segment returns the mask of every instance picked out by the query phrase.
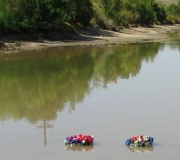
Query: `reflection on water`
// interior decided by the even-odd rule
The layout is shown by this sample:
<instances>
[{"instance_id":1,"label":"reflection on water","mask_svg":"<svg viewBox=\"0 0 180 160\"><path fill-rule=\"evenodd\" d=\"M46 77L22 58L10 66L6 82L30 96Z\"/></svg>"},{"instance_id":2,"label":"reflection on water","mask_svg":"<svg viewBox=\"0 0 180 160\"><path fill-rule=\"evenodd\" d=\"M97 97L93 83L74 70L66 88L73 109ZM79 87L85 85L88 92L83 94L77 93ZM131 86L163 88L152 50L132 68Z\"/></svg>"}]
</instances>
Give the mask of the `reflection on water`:
<instances>
[{"instance_id":1,"label":"reflection on water","mask_svg":"<svg viewBox=\"0 0 180 160\"><path fill-rule=\"evenodd\" d=\"M149 146L141 147L129 147L128 145L128 149L132 152L139 153L147 153L151 151L153 151L153 145Z\"/></svg>"},{"instance_id":2,"label":"reflection on water","mask_svg":"<svg viewBox=\"0 0 180 160\"><path fill-rule=\"evenodd\" d=\"M47 136L46 132L47 128L53 128L53 125L49 124L47 124L47 123L44 119L43 124L37 126L37 128L42 129L43 129L44 142L44 146L48 145L47 144Z\"/></svg>"},{"instance_id":3,"label":"reflection on water","mask_svg":"<svg viewBox=\"0 0 180 160\"><path fill-rule=\"evenodd\" d=\"M94 146L93 145L87 146L73 145L66 145L65 150L70 151L74 151L83 152L94 151Z\"/></svg>"},{"instance_id":4,"label":"reflection on water","mask_svg":"<svg viewBox=\"0 0 180 160\"><path fill-rule=\"evenodd\" d=\"M11 119L19 120L18 119L26 118L29 122L34 123L41 121L47 121L55 119L57 118L56 112L64 110L65 104L70 104L69 112L75 109L75 103L82 102L86 94L89 94L93 88L103 87L106 88L107 83L116 83L117 78L128 79L137 75L141 68L141 63L144 61L153 61L160 47L163 47L163 43L161 46L157 43L151 43L151 49L149 49L149 44L142 45L138 44L126 45L117 47L93 48L89 47L83 48L65 48L64 50L50 49L43 52L43 55L40 51L10 55L1 56L0 63L0 100L1 104L0 109L0 117L1 121Z\"/></svg>"}]
</instances>

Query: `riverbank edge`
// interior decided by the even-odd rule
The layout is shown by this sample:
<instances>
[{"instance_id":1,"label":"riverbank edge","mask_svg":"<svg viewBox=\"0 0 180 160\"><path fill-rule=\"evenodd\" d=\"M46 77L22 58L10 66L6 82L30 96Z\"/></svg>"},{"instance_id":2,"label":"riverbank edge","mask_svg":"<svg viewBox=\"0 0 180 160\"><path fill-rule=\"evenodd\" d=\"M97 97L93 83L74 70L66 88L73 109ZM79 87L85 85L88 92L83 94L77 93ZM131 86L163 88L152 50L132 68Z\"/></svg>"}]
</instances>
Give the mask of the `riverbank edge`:
<instances>
[{"instance_id":1,"label":"riverbank edge","mask_svg":"<svg viewBox=\"0 0 180 160\"><path fill-rule=\"evenodd\" d=\"M169 36L171 33L180 31L180 24L177 24L173 25L154 25L151 27L135 27L119 29L117 28L118 31L114 31L104 30L96 26L89 26L84 30L79 31L79 33L75 34L71 34L63 35L63 36L57 33L53 34L46 35L42 34L27 36L22 35L0 36L0 53L2 54L11 53L28 50L40 50L52 47L56 47L77 46L96 46L119 45L131 43L140 43L154 41L163 41L168 40Z\"/></svg>"}]
</instances>

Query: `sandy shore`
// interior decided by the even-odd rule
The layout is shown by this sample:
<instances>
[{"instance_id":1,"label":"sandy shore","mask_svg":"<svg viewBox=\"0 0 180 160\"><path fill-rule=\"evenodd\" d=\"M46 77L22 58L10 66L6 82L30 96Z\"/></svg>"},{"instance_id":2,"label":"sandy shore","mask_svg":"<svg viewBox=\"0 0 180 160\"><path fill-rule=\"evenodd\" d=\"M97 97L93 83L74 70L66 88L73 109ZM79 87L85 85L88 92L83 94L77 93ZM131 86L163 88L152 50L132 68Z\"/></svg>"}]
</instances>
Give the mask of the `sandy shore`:
<instances>
[{"instance_id":1,"label":"sandy shore","mask_svg":"<svg viewBox=\"0 0 180 160\"><path fill-rule=\"evenodd\" d=\"M102 45L116 45L130 43L138 43L148 41L154 41L158 40L159 41L163 40L168 39L170 33L180 31L180 24L175 24L177 25L155 25L150 28L144 27L140 27L125 29L120 29L119 32L111 31L104 30L97 27L89 27L86 31L82 31L78 34L68 35L70 36L64 37L63 37L57 34L53 35L54 34L47 36L49 37L42 35L37 35L39 36L34 38L32 37L28 37L12 36L0 37L0 53L8 53L17 52L23 50L36 50L43 49L51 47L75 46L97 45L99 46Z\"/></svg>"}]
</instances>

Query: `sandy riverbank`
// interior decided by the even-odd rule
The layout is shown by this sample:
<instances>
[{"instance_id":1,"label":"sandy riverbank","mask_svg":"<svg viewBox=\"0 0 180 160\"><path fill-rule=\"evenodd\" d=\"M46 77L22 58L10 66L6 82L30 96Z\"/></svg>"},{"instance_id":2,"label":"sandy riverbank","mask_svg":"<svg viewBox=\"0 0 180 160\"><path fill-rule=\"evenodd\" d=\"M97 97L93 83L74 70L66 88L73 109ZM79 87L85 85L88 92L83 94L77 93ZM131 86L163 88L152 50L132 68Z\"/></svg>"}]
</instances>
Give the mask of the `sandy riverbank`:
<instances>
[{"instance_id":1,"label":"sandy riverbank","mask_svg":"<svg viewBox=\"0 0 180 160\"><path fill-rule=\"evenodd\" d=\"M86 31L82 31L78 34L69 35L65 37L63 37L57 34L52 34L48 36L43 35L39 35L35 37L28 37L12 36L0 37L0 53L10 53L19 51L24 50L36 50L43 49L51 47L75 46L96 45L115 45L128 43L132 43L148 41L163 40L168 39L170 33L180 31L180 24L175 24L177 25L155 25L150 28L144 27L138 27L126 29L120 29L119 32L115 31L109 31L101 29L97 27L89 27Z\"/></svg>"}]
</instances>

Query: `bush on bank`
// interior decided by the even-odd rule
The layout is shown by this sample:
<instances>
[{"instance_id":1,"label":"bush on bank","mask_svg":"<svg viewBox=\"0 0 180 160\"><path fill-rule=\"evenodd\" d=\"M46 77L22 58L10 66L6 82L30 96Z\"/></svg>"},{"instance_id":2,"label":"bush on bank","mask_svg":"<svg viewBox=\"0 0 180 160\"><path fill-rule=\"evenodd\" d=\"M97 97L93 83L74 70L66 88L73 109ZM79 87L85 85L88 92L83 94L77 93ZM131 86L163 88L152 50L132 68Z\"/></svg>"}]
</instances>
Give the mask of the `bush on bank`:
<instances>
[{"instance_id":1,"label":"bush on bank","mask_svg":"<svg viewBox=\"0 0 180 160\"><path fill-rule=\"evenodd\" d=\"M176 4L172 4L167 7L166 11L168 15L167 19L169 19L167 20L173 23L180 23L180 1Z\"/></svg>"},{"instance_id":2,"label":"bush on bank","mask_svg":"<svg viewBox=\"0 0 180 160\"><path fill-rule=\"evenodd\" d=\"M16 33L20 32L27 33L56 31L61 32L68 30L69 32L72 28L68 24L72 24L78 22L84 25L88 24L93 15L92 3L88 0L33 0L0 0L0 34L10 33L14 32Z\"/></svg>"},{"instance_id":3,"label":"bush on bank","mask_svg":"<svg viewBox=\"0 0 180 160\"><path fill-rule=\"evenodd\" d=\"M0 0L0 35L14 33L23 33L27 34L43 32L44 33L55 32L64 33L73 31L74 33L75 29L74 27L77 24L83 27L89 24L91 19L96 19L93 21L98 23L100 20L97 19L97 15L101 12L105 17L112 20L115 25L126 26L130 24L143 25L161 24L170 23L180 23L180 0L178 4L173 4L166 6L163 4L154 0L82 0L30 0Z\"/></svg>"},{"instance_id":4,"label":"bush on bank","mask_svg":"<svg viewBox=\"0 0 180 160\"><path fill-rule=\"evenodd\" d=\"M165 7L163 4L159 3L158 3L154 0L112 0L110 1L106 0L102 0L103 5L105 6L104 9L105 15L112 19L113 19L114 23L120 25L125 25L131 23L143 25L149 25L157 23L165 23L166 21L166 16Z\"/></svg>"}]
</instances>

